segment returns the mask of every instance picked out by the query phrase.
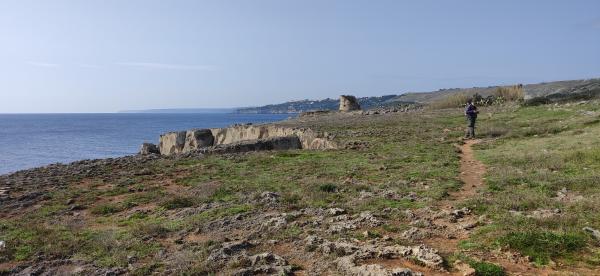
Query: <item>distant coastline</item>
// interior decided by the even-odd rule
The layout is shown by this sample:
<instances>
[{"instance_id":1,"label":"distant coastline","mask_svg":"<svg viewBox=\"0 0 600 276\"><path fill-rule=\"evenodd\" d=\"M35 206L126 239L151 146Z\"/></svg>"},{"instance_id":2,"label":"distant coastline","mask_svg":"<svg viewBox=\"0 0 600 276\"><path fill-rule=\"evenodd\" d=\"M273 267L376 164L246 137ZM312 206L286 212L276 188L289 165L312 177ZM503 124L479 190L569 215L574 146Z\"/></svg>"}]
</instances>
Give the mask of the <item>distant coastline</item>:
<instances>
[{"instance_id":1,"label":"distant coastline","mask_svg":"<svg viewBox=\"0 0 600 276\"><path fill-rule=\"evenodd\" d=\"M212 114L220 114L235 113L240 108L167 108L163 109L157 109L135 110L126 110L116 112L118 113L156 113L163 114L167 113L176 114L191 114L195 113Z\"/></svg>"}]
</instances>

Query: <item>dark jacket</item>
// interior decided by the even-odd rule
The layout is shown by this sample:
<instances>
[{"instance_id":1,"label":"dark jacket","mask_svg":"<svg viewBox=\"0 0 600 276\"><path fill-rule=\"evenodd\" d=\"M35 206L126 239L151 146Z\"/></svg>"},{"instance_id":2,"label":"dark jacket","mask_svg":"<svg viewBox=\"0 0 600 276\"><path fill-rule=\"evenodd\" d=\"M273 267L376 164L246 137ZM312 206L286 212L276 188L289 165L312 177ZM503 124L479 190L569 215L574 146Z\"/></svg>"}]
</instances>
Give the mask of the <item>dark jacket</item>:
<instances>
[{"instance_id":1,"label":"dark jacket","mask_svg":"<svg viewBox=\"0 0 600 276\"><path fill-rule=\"evenodd\" d=\"M477 117L477 112L478 114L477 107L475 105L471 104L467 104L465 111L465 113L468 117L475 118Z\"/></svg>"}]
</instances>

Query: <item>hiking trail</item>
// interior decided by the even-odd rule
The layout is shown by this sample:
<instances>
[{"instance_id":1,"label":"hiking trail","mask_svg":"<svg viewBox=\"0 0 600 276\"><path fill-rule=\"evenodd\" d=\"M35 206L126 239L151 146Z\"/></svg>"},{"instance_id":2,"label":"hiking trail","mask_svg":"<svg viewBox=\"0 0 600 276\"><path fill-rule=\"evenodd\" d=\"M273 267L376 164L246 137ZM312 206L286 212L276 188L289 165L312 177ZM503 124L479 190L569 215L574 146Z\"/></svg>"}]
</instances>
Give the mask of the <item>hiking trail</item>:
<instances>
[{"instance_id":1,"label":"hiking trail","mask_svg":"<svg viewBox=\"0 0 600 276\"><path fill-rule=\"evenodd\" d=\"M452 200L457 201L471 198L477 194L477 190L483 186L483 176L486 171L485 165L475 158L472 146L481 142L481 140L467 140L464 144L460 146L461 153L460 170L460 179L464 184L460 191L451 194Z\"/></svg>"},{"instance_id":2,"label":"hiking trail","mask_svg":"<svg viewBox=\"0 0 600 276\"><path fill-rule=\"evenodd\" d=\"M457 211L456 206L467 200L477 197L478 192L484 187L484 176L486 172L486 168L484 164L475 157L472 146L482 142L479 138L474 140L467 140L461 145L457 147L460 149L460 179L464 184L458 191L452 192L447 200L441 202L441 209L447 212ZM552 270L548 268L536 268L531 266L525 259L520 256L506 252L506 255L486 254L477 256L481 259L501 265L509 275L547 275L551 274ZM442 241L438 240L439 244L444 244L441 249L447 252L455 252L459 251L458 245L460 240L467 240L474 229L485 224L485 219L476 217L470 212L459 219L460 226L458 231L454 233L454 239ZM449 224L439 220L440 225L445 225L451 228L453 223Z\"/></svg>"}]
</instances>

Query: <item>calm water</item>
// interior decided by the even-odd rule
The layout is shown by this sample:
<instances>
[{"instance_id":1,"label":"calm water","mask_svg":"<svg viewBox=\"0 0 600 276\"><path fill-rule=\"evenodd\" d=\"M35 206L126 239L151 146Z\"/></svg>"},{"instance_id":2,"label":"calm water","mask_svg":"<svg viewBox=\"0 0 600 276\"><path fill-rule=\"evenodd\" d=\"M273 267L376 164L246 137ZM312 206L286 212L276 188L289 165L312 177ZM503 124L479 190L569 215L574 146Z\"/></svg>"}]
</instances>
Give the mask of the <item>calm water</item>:
<instances>
[{"instance_id":1,"label":"calm water","mask_svg":"<svg viewBox=\"0 0 600 276\"><path fill-rule=\"evenodd\" d=\"M114 157L135 154L144 141L157 143L159 135L167 131L184 130L194 128L202 128L223 127L237 123L256 123L271 122L286 119L290 115L274 114L0 114L0 174L11 172L58 162L65 163L83 159Z\"/></svg>"}]
</instances>

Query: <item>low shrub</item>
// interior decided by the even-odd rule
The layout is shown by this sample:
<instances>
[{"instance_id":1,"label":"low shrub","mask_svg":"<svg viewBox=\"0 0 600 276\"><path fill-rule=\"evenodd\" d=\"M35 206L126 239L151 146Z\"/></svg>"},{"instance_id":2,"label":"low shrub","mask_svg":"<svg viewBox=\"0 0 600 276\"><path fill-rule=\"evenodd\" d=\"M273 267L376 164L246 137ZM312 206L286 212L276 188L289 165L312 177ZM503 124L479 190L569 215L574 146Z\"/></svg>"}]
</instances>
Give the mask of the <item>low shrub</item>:
<instances>
[{"instance_id":1,"label":"low shrub","mask_svg":"<svg viewBox=\"0 0 600 276\"><path fill-rule=\"evenodd\" d=\"M333 184L323 184L319 186L319 190L323 192L330 192L328 193L336 192L337 190L337 186Z\"/></svg>"},{"instance_id":2,"label":"low shrub","mask_svg":"<svg viewBox=\"0 0 600 276\"><path fill-rule=\"evenodd\" d=\"M484 262L471 261L469 264L475 271L475 275L478 276L502 276L506 275L504 269L500 266L492 263Z\"/></svg>"}]
</instances>

